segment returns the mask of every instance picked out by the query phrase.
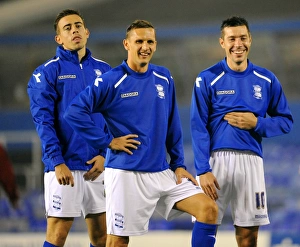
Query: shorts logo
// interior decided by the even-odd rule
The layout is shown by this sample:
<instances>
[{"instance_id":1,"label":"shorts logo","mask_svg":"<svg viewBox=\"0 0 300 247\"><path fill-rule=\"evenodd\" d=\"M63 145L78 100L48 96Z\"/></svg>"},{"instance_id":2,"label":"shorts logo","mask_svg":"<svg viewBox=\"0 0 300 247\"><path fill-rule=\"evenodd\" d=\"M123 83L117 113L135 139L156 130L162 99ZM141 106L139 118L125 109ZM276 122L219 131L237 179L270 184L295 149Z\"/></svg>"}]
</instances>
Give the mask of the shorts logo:
<instances>
[{"instance_id":1,"label":"shorts logo","mask_svg":"<svg viewBox=\"0 0 300 247\"><path fill-rule=\"evenodd\" d=\"M166 98L165 97L165 94L163 86L159 84L156 84L158 85L154 85L156 86L156 90L158 94L158 97L162 99Z\"/></svg>"},{"instance_id":2,"label":"shorts logo","mask_svg":"<svg viewBox=\"0 0 300 247\"><path fill-rule=\"evenodd\" d=\"M261 86L257 85L253 85L253 91L254 93L253 97L257 99L262 99L262 90Z\"/></svg>"},{"instance_id":3,"label":"shorts logo","mask_svg":"<svg viewBox=\"0 0 300 247\"><path fill-rule=\"evenodd\" d=\"M114 225L118 228L122 228L123 230L124 226L124 217L123 215L119 213L115 213L115 217L114 221L115 219L115 223Z\"/></svg>"},{"instance_id":4,"label":"shorts logo","mask_svg":"<svg viewBox=\"0 0 300 247\"><path fill-rule=\"evenodd\" d=\"M53 195L53 201L52 199L53 206L52 206L54 210L58 211L61 210L61 203L62 205L61 200L62 198L58 195Z\"/></svg>"},{"instance_id":5,"label":"shorts logo","mask_svg":"<svg viewBox=\"0 0 300 247\"><path fill-rule=\"evenodd\" d=\"M255 219L260 219L267 218L269 217L265 214L263 215L255 215Z\"/></svg>"}]
</instances>

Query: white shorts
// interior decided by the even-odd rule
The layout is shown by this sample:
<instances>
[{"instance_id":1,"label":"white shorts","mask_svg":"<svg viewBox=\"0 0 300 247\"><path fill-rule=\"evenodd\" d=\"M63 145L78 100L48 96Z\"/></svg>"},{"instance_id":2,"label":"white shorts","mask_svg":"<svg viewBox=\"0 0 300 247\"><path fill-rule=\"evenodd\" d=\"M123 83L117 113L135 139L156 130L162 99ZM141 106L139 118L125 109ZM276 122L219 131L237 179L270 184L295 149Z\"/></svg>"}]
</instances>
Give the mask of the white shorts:
<instances>
[{"instance_id":1,"label":"white shorts","mask_svg":"<svg viewBox=\"0 0 300 247\"><path fill-rule=\"evenodd\" d=\"M49 172L44 174L45 195L44 193L45 200L46 216L63 217L80 217L82 212L85 218L89 214L94 214L101 213L106 211L106 206L104 186L104 172L94 181L84 181L83 175L87 171L71 171L74 178L74 188L69 185L60 185L57 180L54 172Z\"/></svg>"},{"instance_id":2,"label":"white shorts","mask_svg":"<svg viewBox=\"0 0 300 247\"><path fill-rule=\"evenodd\" d=\"M181 184L176 185L176 180L175 173L169 169L161 172L152 173L128 171L110 168L106 168L105 173L105 185L107 204L106 220L107 222L107 233L120 236L132 236L145 234L148 230L149 220L155 211L168 220L172 219L184 213L173 208L174 204L179 201L199 193L204 193L199 186L195 186L192 182L184 178Z\"/></svg>"},{"instance_id":3,"label":"white shorts","mask_svg":"<svg viewBox=\"0 0 300 247\"><path fill-rule=\"evenodd\" d=\"M267 198L264 175L263 161L261 157L251 152L231 150L220 150L211 153L210 164L213 172L220 186L221 190L218 191L218 198L217 203L219 208L218 215L218 224L221 224L225 212L230 202L232 216L234 225L244 227L265 225L270 223L269 220L267 206Z\"/></svg>"}]
</instances>

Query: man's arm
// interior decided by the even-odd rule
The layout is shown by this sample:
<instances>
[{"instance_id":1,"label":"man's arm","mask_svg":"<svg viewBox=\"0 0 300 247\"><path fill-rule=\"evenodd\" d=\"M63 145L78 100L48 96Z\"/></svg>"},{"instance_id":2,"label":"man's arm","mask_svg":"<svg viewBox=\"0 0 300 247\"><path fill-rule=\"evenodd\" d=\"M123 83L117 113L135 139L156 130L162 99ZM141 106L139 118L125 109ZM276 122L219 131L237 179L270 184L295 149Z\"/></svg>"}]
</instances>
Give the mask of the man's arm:
<instances>
[{"instance_id":1,"label":"man's arm","mask_svg":"<svg viewBox=\"0 0 300 247\"><path fill-rule=\"evenodd\" d=\"M98 100L103 96L98 94L100 92L95 92L95 86L92 85L88 87L77 96L71 103L65 112L64 117L71 127L83 138L92 146L99 149L104 149L109 148L113 150L123 151L129 154L133 154L130 149L137 149L140 142L134 139L138 137L136 134L129 134L124 136L118 137L113 137L110 133L99 126L95 124L90 115L94 112L100 112L98 105Z\"/></svg>"},{"instance_id":2,"label":"man's arm","mask_svg":"<svg viewBox=\"0 0 300 247\"><path fill-rule=\"evenodd\" d=\"M57 97L58 97L53 84L49 80L48 76L44 72L44 71L38 68L38 69L34 71L28 83L27 90L30 102L30 109L34 124L35 124L36 130L40 138L43 147L43 151L51 158L51 163L53 170L56 165L60 164L65 163L62 154L60 146L60 142L57 136L55 128L55 104Z\"/></svg>"}]
</instances>

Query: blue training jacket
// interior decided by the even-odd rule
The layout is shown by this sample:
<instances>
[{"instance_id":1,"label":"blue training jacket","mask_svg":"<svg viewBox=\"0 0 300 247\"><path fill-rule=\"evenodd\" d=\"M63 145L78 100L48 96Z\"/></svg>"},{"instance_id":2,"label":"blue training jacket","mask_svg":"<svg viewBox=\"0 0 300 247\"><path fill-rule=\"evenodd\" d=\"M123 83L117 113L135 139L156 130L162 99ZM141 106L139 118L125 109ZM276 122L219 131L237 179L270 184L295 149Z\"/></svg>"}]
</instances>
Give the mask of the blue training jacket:
<instances>
[{"instance_id":1,"label":"blue training jacket","mask_svg":"<svg viewBox=\"0 0 300 247\"><path fill-rule=\"evenodd\" d=\"M111 69L110 65L103 61L93 58L90 51L86 49L86 56L79 63L77 52L67 51L62 46L57 47L56 56L38 67L33 73L29 81L27 90L30 101L30 108L34 123L42 145L42 159L45 166L44 172L54 171L55 166L64 162L71 170L88 170L92 166L87 166L86 162L95 156L100 154L105 157L106 151L105 147L101 150L91 146L76 133L63 118L65 111L71 100L89 85L99 78L104 73ZM107 130L103 117L99 114L93 114L92 119L99 127ZM106 138L111 138L106 130Z\"/></svg>"},{"instance_id":2,"label":"blue training jacket","mask_svg":"<svg viewBox=\"0 0 300 247\"><path fill-rule=\"evenodd\" d=\"M152 64L150 64L146 73L137 73L129 68L125 60L121 65L102 75L99 80L82 92L78 97L74 99L65 113L65 117L69 124L88 141L98 149L103 143L103 130L95 125L89 116L91 112L100 112L102 113L113 136L117 137L129 134L137 134L141 145L139 145L137 150L132 150L133 156L123 152L108 150L110 156L107 159L106 167L125 170L149 172L156 172L165 170L170 168L174 170L179 167L185 168L184 161L182 134L180 119L176 102L174 83L169 71L163 67ZM166 152L168 152L170 159L169 163ZM109 145L110 139L106 144Z\"/></svg>"},{"instance_id":3,"label":"blue training jacket","mask_svg":"<svg viewBox=\"0 0 300 247\"><path fill-rule=\"evenodd\" d=\"M242 72L236 72L230 69L227 64L226 59L223 60L200 73L196 80L192 96L191 109L191 131L197 176L211 170L209 163L210 153L215 150L224 149L245 150L250 151L262 157L262 138L276 136L287 133L291 130L293 123L293 119L285 96L281 84L274 74L268 70L255 65L248 60L248 66L246 70ZM258 119L257 125L254 129L248 130L241 129L230 125L224 118L225 114L233 111L238 112L253 112Z\"/></svg>"}]
</instances>

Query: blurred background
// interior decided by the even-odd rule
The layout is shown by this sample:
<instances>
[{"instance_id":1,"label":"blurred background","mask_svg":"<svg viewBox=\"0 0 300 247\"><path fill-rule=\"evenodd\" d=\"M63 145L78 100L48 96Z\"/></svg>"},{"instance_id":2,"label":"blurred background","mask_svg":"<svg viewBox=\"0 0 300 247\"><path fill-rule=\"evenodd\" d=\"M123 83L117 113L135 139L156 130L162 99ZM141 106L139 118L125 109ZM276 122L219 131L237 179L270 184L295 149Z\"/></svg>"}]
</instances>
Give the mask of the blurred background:
<instances>
[{"instance_id":1,"label":"blurred background","mask_svg":"<svg viewBox=\"0 0 300 247\"><path fill-rule=\"evenodd\" d=\"M264 140L264 153L269 212L271 224L260 229L270 234L270 246L285 246L283 243L300 244L300 179L299 174L300 154L299 150L300 84L300 0L254 0L250 1L236 0L213 0L209 1L197 0L126 0L63 0L0 0L0 143L7 151L17 177L20 198L18 209L13 208L4 190L0 187L0 234L20 233L45 233L45 223L43 199L43 167L39 139L36 134L29 111L29 103L26 90L28 81L34 68L55 55L56 47L53 24L56 14L66 8L78 9L83 15L87 26L91 33L88 46L92 51L94 57L100 58L115 66L119 65L126 56L122 43L127 26L135 19L147 19L156 27L157 32L158 48L152 62L169 68L175 80L184 134L186 161L189 170L194 173L189 124L189 107L192 88L195 78L200 71L216 63L225 56L218 42L221 21L232 15L240 15L248 20L253 39L251 51L249 57L253 63L269 69L275 73L281 82L291 107L295 122L292 132L287 135ZM190 218L185 216L168 223L155 214L150 225L150 230L191 230ZM219 231L234 231L229 210ZM73 227L72 232L85 232L85 226L82 219L77 219Z\"/></svg>"}]
</instances>

